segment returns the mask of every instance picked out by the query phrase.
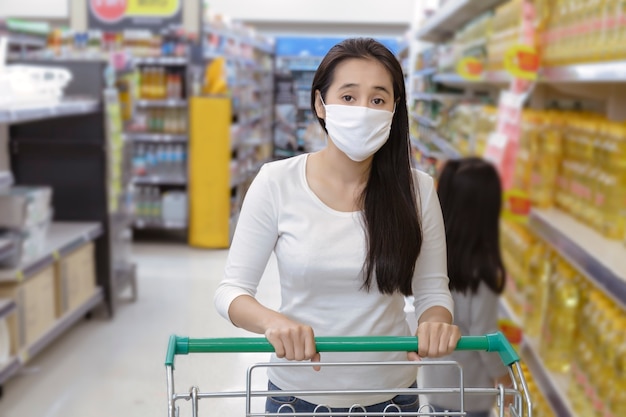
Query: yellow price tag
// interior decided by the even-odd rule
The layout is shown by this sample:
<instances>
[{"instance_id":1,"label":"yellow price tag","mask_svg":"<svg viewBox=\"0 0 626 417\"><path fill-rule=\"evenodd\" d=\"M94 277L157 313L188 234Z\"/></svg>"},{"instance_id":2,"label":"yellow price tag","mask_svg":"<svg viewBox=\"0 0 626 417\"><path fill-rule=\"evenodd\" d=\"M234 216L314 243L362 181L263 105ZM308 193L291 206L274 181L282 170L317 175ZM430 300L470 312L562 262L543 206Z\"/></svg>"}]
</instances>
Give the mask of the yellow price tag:
<instances>
[{"instance_id":1,"label":"yellow price tag","mask_svg":"<svg viewBox=\"0 0 626 417\"><path fill-rule=\"evenodd\" d=\"M22 282L24 279L24 272L20 270L16 272L16 278L18 282Z\"/></svg>"},{"instance_id":2,"label":"yellow price tag","mask_svg":"<svg viewBox=\"0 0 626 417\"><path fill-rule=\"evenodd\" d=\"M537 79L540 61L538 53L533 46L519 44L521 45L514 45L507 50L504 56L504 66L507 71L515 77L518 78L532 81Z\"/></svg>"},{"instance_id":3,"label":"yellow price tag","mask_svg":"<svg viewBox=\"0 0 626 417\"><path fill-rule=\"evenodd\" d=\"M477 58L473 57L465 57L460 60L457 64L456 69L458 74L463 78L469 80L477 81L482 79L483 75L483 62Z\"/></svg>"},{"instance_id":4,"label":"yellow price tag","mask_svg":"<svg viewBox=\"0 0 626 417\"><path fill-rule=\"evenodd\" d=\"M502 214L502 218L508 220L521 223L526 223L530 214L531 206L531 201L527 193L519 189L512 189L504 192L504 202Z\"/></svg>"}]
</instances>

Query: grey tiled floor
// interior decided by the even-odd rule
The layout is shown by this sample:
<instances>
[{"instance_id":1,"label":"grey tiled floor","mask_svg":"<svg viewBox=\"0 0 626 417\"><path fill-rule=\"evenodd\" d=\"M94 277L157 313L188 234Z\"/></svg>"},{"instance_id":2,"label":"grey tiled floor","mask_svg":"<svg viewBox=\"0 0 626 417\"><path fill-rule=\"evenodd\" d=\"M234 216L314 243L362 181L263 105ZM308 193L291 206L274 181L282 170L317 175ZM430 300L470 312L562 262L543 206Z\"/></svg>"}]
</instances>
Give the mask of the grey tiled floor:
<instances>
[{"instance_id":1,"label":"grey tiled floor","mask_svg":"<svg viewBox=\"0 0 626 417\"><path fill-rule=\"evenodd\" d=\"M138 265L139 301L122 304L113 320L96 317L88 321L81 321L31 361L28 367L4 384L4 395L0 402L0 417L110 417L114 416L153 417L166 415L166 386L163 362L168 338L172 333L194 337L207 337L254 336L233 326L218 315L213 306L213 292L221 277L227 254L225 250L197 250L178 244L137 244L134 248L134 256ZM267 354L213 355L178 357L176 372L177 391L187 391L191 385L198 385L202 391L242 389L245 379L245 370L250 363L267 360ZM267 305L277 307L279 294L276 288L276 265L271 260L259 291L259 298ZM240 416L245 414L235 400L220 400L205 409L207 416ZM187 404L181 404L181 417L191 414Z\"/></svg>"}]
</instances>

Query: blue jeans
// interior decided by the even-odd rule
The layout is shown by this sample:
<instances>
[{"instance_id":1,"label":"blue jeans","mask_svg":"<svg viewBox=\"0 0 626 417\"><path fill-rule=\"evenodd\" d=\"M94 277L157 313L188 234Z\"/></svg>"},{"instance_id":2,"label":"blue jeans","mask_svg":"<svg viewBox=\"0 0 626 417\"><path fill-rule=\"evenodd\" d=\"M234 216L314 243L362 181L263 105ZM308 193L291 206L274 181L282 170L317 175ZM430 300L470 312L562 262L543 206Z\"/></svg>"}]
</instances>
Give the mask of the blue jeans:
<instances>
[{"instance_id":1,"label":"blue jeans","mask_svg":"<svg viewBox=\"0 0 626 417\"><path fill-rule=\"evenodd\" d=\"M296 413L311 413L312 417L317 405L293 396L269 396L266 401L266 413L279 413L283 414ZM388 401L364 407L367 412L383 412L386 406L394 404L403 412L417 412L419 408L419 399L418 395L403 394L395 397ZM330 410L326 407L321 407L317 411L323 413L332 412L347 413L350 408L334 408ZM268 391L279 391L281 390L270 381L268 383ZM414 382L409 388L416 388L418 383ZM364 412L360 408L352 410L356 412ZM391 407L390 411L397 411L397 407Z\"/></svg>"},{"instance_id":2,"label":"blue jeans","mask_svg":"<svg viewBox=\"0 0 626 417\"><path fill-rule=\"evenodd\" d=\"M490 417L492 412L488 411L482 411L472 412L466 411L466 417ZM453 412L455 412L455 410L448 410L432 405L430 405L431 410L428 411L444 412L448 411ZM457 413L460 410L456 410Z\"/></svg>"}]
</instances>

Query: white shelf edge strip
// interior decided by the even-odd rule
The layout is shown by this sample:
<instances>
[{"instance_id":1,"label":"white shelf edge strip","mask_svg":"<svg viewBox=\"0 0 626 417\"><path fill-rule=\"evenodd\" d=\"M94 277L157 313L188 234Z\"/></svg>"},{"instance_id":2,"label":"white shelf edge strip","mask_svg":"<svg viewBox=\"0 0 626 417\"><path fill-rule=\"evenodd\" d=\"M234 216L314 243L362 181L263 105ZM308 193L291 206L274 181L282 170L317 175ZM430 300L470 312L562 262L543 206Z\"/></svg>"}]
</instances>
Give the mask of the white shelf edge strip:
<instances>
[{"instance_id":1,"label":"white shelf edge strip","mask_svg":"<svg viewBox=\"0 0 626 417\"><path fill-rule=\"evenodd\" d=\"M604 238L594 231L565 214L557 210L532 210L529 224L541 237L549 242L557 251L582 273L599 286L609 296L626 308L626 249L620 241L611 241Z\"/></svg>"}]
</instances>

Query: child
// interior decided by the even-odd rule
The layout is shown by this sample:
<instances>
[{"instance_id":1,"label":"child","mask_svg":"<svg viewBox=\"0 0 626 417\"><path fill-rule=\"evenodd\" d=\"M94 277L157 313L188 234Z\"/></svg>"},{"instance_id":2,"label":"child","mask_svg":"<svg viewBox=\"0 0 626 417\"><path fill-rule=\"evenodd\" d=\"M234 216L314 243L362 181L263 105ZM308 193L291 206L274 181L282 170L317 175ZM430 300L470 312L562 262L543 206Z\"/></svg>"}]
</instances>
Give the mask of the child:
<instances>
[{"instance_id":1,"label":"child","mask_svg":"<svg viewBox=\"0 0 626 417\"><path fill-rule=\"evenodd\" d=\"M501 208L501 183L497 172L491 164L481 158L471 157L447 161L440 175L438 189L446 233L449 285L455 304L454 310L455 324L459 326L463 335L480 335L497 331L498 307L498 298L505 286L505 272L499 249L499 219ZM465 387L491 387L500 383L508 386L511 382L507 369L496 354L476 351L458 351L443 359L455 360L463 367ZM424 387L438 388L459 386L459 374L457 368L425 367L421 369ZM489 417L496 396L466 395L464 399L464 409L469 417ZM428 396L428 403L438 411L460 411L459 394L438 394Z\"/></svg>"}]
</instances>

